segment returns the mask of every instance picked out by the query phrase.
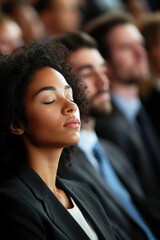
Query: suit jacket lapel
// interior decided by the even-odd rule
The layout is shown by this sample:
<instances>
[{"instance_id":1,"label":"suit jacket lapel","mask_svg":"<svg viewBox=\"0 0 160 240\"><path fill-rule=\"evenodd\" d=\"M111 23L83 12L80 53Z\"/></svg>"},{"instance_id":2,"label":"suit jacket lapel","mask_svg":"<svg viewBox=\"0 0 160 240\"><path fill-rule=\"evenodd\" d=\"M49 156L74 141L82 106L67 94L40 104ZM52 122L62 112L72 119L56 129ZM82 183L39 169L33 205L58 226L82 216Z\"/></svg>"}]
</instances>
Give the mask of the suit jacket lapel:
<instances>
[{"instance_id":1,"label":"suit jacket lapel","mask_svg":"<svg viewBox=\"0 0 160 240\"><path fill-rule=\"evenodd\" d=\"M77 189L76 184L72 183L69 184L69 187L63 182L62 188L67 189L67 192L69 192L70 196L73 197L78 206L81 206L81 209L83 213L87 218L94 228L95 230L97 229L96 233L98 234L99 239L115 239L111 230L112 227L110 226L109 219L107 222L107 218L106 215L104 215L99 214L99 211L102 212L98 209L96 209L92 207L93 201L91 205L91 203L92 199L90 199L90 195L88 193L88 188L86 185L78 183L78 187ZM96 203L99 204L99 200L97 203L97 197L96 199ZM100 208L103 206L99 205ZM104 234L104 235L102 234L103 232Z\"/></svg>"},{"instance_id":2,"label":"suit jacket lapel","mask_svg":"<svg viewBox=\"0 0 160 240\"><path fill-rule=\"evenodd\" d=\"M145 112L143 106L139 114L138 115L139 122L141 123L141 126L143 126L144 131L146 139L147 143L148 141L148 146L150 146L151 150L155 160L157 161L156 164L158 163L159 164L160 160L160 145L159 140L148 117ZM157 165L159 166L160 166L160 165Z\"/></svg>"},{"instance_id":3,"label":"suit jacket lapel","mask_svg":"<svg viewBox=\"0 0 160 240\"><path fill-rule=\"evenodd\" d=\"M137 150L141 152L144 147L143 148L143 144L139 136L135 130L135 128L131 125L133 124L130 124L122 113L116 106L113 102L114 109L114 111L113 109L115 116L116 114L118 124L120 125L123 130L124 133L133 141L135 146L136 146L137 149L141 149L139 150Z\"/></svg>"},{"instance_id":4,"label":"suit jacket lapel","mask_svg":"<svg viewBox=\"0 0 160 240\"><path fill-rule=\"evenodd\" d=\"M100 141L102 145L106 151L107 157L116 173L122 182L129 191L130 192L139 199L144 200L145 196L141 186L141 184L138 179L131 164L130 164L128 159L126 157L117 146L114 146L114 149L113 146L113 145L101 139L101 141ZM118 149L117 150L117 151L114 150ZM134 182L133 180L134 178Z\"/></svg>"},{"instance_id":5,"label":"suit jacket lapel","mask_svg":"<svg viewBox=\"0 0 160 240\"><path fill-rule=\"evenodd\" d=\"M64 240L67 235L69 240L70 239L75 240L75 239L80 240L84 239L85 240L90 240L82 229L73 218L66 210L63 206L58 200L39 176L30 168L26 166L17 174L22 180L31 190L37 199L37 200L42 202L43 208L44 209L39 209L42 214L46 216L46 214L52 223L52 224L56 225L59 230L63 233L64 233Z\"/></svg>"},{"instance_id":6,"label":"suit jacket lapel","mask_svg":"<svg viewBox=\"0 0 160 240\"><path fill-rule=\"evenodd\" d=\"M68 236L69 239L74 239L72 240L78 239L82 239L89 240L89 239L86 235L82 229L76 222L70 214L71 213L68 213L64 207L52 193L53 192L48 192L46 196L44 201L45 209L50 218L59 229L67 236Z\"/></svg>"},{"instance_id":7,"label":"suit jacket lapel","mask_svg":"<svg viewBox=\"0 0 160 240\"><path fill-rule=\"evenodd\" d=\"M48 219L64 234L64 239L68 239L75 240L89 240L89 238L83 230L61 203L58 200L39 176L28 166L24 166L18 174L17 174L28 188L31 190L37 200L43 204L38 204L38 209L43 215L48 216ZM81 209L86 218L87 216L87 220L91 223L95 230L100 240L114 240L115 238L113 234L112 228L105 214L103 215L99 214L99 209L92 209L93 207L92 197L90 200L90 194L88 194L88 190L87 186L83 187L83 184L78 185L78 187L70 182L69 188L67 182L63 183L60 179L57 178L57 185L67 192L74 200ZM100 203L95 200L97 205ZM98 206L101 208L101 205Z\"/></svg>"}]
</instances>

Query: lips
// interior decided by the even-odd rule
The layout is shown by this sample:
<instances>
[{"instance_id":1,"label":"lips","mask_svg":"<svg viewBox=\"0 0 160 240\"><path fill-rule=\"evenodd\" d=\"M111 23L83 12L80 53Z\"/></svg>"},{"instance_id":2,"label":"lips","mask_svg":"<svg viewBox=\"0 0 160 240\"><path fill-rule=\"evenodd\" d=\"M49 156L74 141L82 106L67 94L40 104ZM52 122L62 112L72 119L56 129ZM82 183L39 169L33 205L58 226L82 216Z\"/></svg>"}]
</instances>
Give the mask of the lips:
<instances>
[{"instance_id":1,"label":"lips","mask_svg":"<svg viewBox=\"0 0 160 240\"><path fill-rule=\"evenodd\" d=\"M65 125L64 126L64 127L73 128L79 128L80 124L80 120L75 118L71 118L73 119L69 119Z\"/></svg>"}]
</instances>

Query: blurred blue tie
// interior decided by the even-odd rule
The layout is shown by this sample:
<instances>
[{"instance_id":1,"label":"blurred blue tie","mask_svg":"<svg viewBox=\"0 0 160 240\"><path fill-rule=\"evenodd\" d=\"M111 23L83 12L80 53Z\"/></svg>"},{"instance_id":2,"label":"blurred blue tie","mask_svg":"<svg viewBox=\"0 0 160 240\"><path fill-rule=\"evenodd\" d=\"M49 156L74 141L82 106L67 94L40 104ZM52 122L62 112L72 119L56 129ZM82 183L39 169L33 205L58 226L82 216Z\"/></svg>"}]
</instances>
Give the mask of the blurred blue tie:
<instances>
[{"instance_id":1,"label":"blurred blue tie","mask_svg":"<svg viewBox=\"0 0 160 240\"><path fill-rule=\"evenodd\" d=\"M106 157L106 155L103 150L103 149L97 141L93 149L93 153L95 157L98 161L101 173L105 181L110 187L117 196L118 198L121 202L123 206L131 217L140 227L145 233L149 240L154 240L156 239L153 235L148 227L144 221L138 210L134 205L127 191L123 185L120 181L110 163Z\"/></svg>"}]
</instances>

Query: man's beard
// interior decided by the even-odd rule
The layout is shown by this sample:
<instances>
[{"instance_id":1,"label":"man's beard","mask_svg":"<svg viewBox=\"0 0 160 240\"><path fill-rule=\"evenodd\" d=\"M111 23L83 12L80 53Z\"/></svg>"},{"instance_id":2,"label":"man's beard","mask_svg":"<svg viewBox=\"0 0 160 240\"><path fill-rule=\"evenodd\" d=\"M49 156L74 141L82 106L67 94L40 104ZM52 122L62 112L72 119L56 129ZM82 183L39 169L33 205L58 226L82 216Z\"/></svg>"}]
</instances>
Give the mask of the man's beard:
<instances>
[{"instance_id":1,"label":"man's beard","mask_svg":"<svg viewBox=\"0 0 160 240\"><path fill-rule=\"evenodd\" d=\"M143 79L135 78L131 78L129 79L121 79L117 80L120 81L118 82L125 86L138 86L141 82L145 81Z\"/></svg>"},{"instance_id":2,"label":"man's beard","mask_svg":"<svg viewBox=\"0 0 160 240\"><path fill-rule=\"evenodd\" d=\"M110 100L102 102L101 101L101 105L97 105L97 106L94 105L94 101L99 94L107 92L105 93L109 94L109 90L101 89L103 90L98 91L89 101L89 115L92 117L96 117L108 114L111 112L112 108Z\"/></svg>"},{"instance_id":3,"label":"man's beard","mask_svg":"<svg viewBox=\"0 0 160 240\"><path fill-rule=\"evenodd\" d=\"M106 103L104 108L102 103L101 107L95 106L90 106L89 113L90 116L94 118L95 118L107 115L111 113L112 109L111 101L110 103L109 101L107 105Z\"/></svg>"},{"instance_id":4,"label":"man's beard","mask_svg":"<svg viewBox=\"0 0 160 240\"><path fill-rule=\"evenodd\" d=\"M125 78L119 76L117 79L118 79L117 81L123 85L126 86L139 86L140 83L141 85L141 83L146 81L150 79L150 72L145 72L147 73L143 75L143 74L140 76L136 75L138 76L130 76L129 78L129 76Z\"/></svg>"}]
</instances>

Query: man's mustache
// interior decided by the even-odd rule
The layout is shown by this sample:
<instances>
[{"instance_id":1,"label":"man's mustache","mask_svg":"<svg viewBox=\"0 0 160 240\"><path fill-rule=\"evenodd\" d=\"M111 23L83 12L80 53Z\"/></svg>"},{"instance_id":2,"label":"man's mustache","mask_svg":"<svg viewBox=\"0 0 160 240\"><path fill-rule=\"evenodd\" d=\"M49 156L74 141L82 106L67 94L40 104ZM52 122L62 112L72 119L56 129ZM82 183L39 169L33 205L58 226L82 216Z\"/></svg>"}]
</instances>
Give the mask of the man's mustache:
<instances>
[{"instance_id":1,"label":"man's mustache","mask_svg":"<svg viewBox=\"0 0 160 240\"><path fill-rule=\"evenodd\" d=\"M100 95L106 93L106 94L110 94L110 90L108 89L100 89L102 90L99 90L91 97L90 101L94 101L94 99L95 99Z\"/></svg>"}]
</instances>

